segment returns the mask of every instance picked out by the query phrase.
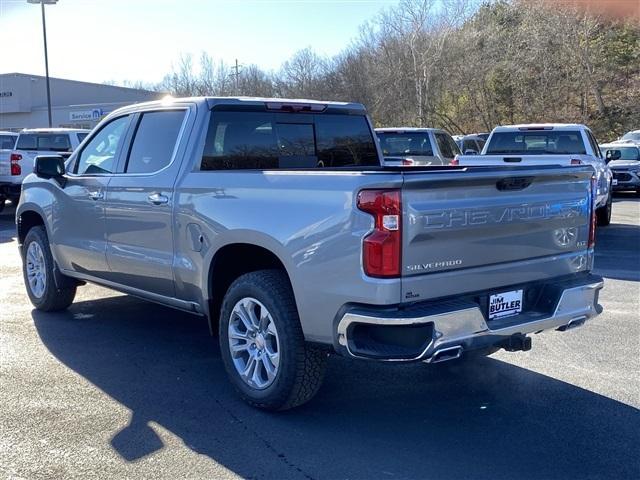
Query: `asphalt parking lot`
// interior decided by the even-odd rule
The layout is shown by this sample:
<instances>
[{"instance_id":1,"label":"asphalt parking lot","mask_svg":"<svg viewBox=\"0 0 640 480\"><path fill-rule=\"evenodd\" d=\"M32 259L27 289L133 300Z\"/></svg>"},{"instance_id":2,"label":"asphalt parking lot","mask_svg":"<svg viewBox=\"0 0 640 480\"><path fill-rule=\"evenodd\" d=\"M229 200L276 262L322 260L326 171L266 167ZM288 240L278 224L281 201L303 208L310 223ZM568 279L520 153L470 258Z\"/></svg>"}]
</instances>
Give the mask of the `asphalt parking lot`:
<instances>
[{"instance_id":1,"label":"asphalt parking lot","mask_svg":"<svg viewBox=\"0 0 640 480\"><path fill-rule=\"evenodd\" d=\"M434 366L373 364L332 356L324 385L314 401L289 413L270 414L251 409L236 397L225 377L218 349L202 319L93 286L82 287L74 305L65 313L45 314L33 310L24 292L11 207L0 214L0 478L154 478L369 479L460 478L486 479L599 478L640 478L640 198L621 194L615 198L613 224L598 231L596 269L607 278L601 298L605 313L585 326L565 333L551 332L535 336L530 353L501 353L473 362L452 362Z\"/></svg>"}]
</instances>

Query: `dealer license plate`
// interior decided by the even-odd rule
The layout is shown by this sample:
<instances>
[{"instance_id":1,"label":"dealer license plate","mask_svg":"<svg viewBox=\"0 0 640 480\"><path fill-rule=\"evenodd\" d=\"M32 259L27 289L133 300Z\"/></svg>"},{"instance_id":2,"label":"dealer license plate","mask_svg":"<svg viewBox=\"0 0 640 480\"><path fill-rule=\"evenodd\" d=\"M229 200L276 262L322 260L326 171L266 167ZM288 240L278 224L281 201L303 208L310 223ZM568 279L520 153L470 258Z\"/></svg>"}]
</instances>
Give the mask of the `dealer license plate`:
<instances>
[{"instance_id":1,"label":"dealer license plate","mask_svg":"<svg viewBox=\"0 0 640 480\"><path fill-rule=\"evenodd\" d=\"M515 315L522 311L522 304L523 290L515 290L517 291L512 291L491 295L489 299L489 309L488 316L489 320Z\"/></svg>"}]
</instances>

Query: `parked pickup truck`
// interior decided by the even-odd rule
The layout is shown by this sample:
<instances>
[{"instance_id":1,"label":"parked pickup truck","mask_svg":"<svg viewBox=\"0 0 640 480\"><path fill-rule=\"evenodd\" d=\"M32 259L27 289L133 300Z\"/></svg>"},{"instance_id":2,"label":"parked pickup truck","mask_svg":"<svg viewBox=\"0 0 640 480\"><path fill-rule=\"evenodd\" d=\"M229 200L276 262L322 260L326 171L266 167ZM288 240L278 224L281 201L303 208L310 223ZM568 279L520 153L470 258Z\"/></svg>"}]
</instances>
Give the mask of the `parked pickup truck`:
<instances>
[{"instance_id":1,"label":"parked pickup truck","mask_svg":"<svg viewBox=\"0 0 640 480\"><path fill-rule=\"evenodd\" d=\"M17 203L20 195L22 181L29 174L33 172L35 157L39 155L56 154L67 158L88 134L90 130L61 128L42 128L40 129L25 129L20 132L15 143L15 148L0 151L0 199L10 199L13 203Z\"/></svg>"},{"instance_id":2,"label":"parked pickup truck","mask_svg":"<svg viewBox=\"0 0 640 480\"><path fill-rule=\"evenodd\" d=\"M606 163L593 134L586 126L579 124L528 124L528 125L497 126L492 132L480 155L466 155L458 156L454 163L463 166L494 165L565 165L585 164L590 165L596 170L597 188L597 217L598 225L606 226L610 224L612 209L612 185L613 175Z\"/></svg>"},{"instance_id":3,"label":"parked pickup truck","mask_svg":"<svg viewBox=\"0 0 640 480\"><path fill-rule=\"evenodd\" d=\"M193 98L139 104L119 109L104 119L65 163L60 156L41 156L36 159L35 173L26 178L16 216L27 294L37 310L50 311L70 307L78 286L89 281L207 318L212 332L218 331L223 363L234 386L250 404L267 409L288 409L309 400L319 388L329 352L369 360L436 363L470 354L489 354L498 349L527 350L531 345L530 333L579 326L602 311L597 299L604 280L591 273L595 230L591 167L385 167L366 111L360 104L259 99Z\"/></svg>"}]
</instances>

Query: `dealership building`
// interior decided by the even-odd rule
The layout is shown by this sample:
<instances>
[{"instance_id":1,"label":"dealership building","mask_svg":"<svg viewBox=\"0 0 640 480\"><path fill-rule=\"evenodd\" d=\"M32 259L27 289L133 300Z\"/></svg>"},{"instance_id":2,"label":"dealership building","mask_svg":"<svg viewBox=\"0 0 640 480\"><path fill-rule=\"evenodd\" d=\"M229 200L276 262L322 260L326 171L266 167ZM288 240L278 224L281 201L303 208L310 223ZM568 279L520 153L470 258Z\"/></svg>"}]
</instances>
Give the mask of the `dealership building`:
<instances>
[{"instance_id":1,"label":"dealership building","mask_svg":"<svg viewBox=\"0 0 640 480\"><path fill-rule=\"evenodd\" d=\"M63 79L50 77L50 84L53 127L92 128L106 115L117 108L130 104L162 98L167 93ZM0 130L18 131L24 128L48 127L47 97L46 90L46 78L42 76L17 73L0 74Z\"/></svg>"}]
</instances>

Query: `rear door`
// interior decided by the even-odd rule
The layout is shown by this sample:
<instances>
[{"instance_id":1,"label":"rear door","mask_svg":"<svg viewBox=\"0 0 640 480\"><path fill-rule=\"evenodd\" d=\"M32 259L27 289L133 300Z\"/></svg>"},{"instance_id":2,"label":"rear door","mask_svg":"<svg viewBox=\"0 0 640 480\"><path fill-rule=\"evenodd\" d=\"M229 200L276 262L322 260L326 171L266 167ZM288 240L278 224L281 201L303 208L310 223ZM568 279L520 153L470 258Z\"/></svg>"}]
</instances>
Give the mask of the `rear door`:
<instances>
[{"instance_id":1,"label":"rear door","mask_svg":"<svg viewBox=\"0 0 640 480\"><path fill-rule=\"evenodd\" d=\"M189 110L184 107L140 112L134 117L131 140L127 149L122 157L118 172L108 185L105 202L106 212L107 261L110 269L110 280L122 284L160 295L172 297L175 293L173 278L173 223L174 187L181 162L180 141L184 133Z\"/></svg>"},{"instance_id":2,"label":"rear door","mask_svg":"<svg viewBox=\"0 0 640 480\"><path fill-rule=\"evenodd\" d=\"M403 226L403 291L414 295L405 298L432 298L468 291L479 291L490 287L571 274L586 268L585 257L589 233L591 200L590 194L591 168L575 167L570 169L559 168L533 169L472 169L468 171L417 173L405 173L402 202L405 218Z\"/></svg>"}]
</instances>

